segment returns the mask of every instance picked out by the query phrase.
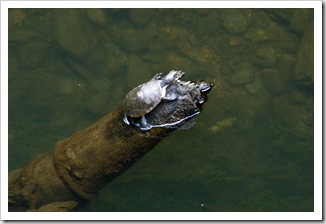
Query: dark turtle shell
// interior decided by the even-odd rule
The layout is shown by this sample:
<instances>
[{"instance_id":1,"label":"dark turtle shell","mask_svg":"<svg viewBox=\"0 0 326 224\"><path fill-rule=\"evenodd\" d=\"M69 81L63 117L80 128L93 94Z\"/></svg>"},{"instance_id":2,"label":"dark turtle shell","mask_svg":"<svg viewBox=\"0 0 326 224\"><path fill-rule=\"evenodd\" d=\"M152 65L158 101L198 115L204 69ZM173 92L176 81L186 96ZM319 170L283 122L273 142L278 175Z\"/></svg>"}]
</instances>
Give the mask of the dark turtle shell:
<instances>
[{"instance_id":1,"label":"dark turtle shell","mask_svg":"<svg viewBox=\"0 0 326 224\"><path fill-rule=\"evenodd\" d=\"M179 80L179 81L173 83L167 87L166 91L166 95L173 94L179 95L177 99L173 101L163 101L158 105L150 112L145 116L148 123L153 127L157 127L178 128L183 126L184 122L195 116L201 112L202 108L202 104L207 100L206 95L212 87L213 84L208 82L203 81L199 81L195 83L191 82L184 82ZM137 120L135 123L137 127Z\"/></svg>"}]
</instances>

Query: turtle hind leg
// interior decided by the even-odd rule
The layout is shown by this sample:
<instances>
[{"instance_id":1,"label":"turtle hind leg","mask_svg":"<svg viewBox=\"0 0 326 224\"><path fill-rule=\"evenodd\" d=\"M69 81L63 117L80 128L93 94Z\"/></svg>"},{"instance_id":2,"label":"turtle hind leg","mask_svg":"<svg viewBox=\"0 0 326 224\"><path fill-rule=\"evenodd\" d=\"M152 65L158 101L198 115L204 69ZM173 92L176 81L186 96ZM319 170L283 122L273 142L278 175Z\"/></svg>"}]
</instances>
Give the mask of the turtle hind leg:
<instances>
[{"instance_id":1,"label":"turtle hind leg","mask_svg":"<svg viewBox=\"0 0 326 224\"><path fill-rule=\"evenodd\" d=\"M139 128L144 131L148 130L152 128L152 125L146 122L148 121L146 120L145 116L142 116L140 122L140 126Z\"/></svg>"}]
</instances>

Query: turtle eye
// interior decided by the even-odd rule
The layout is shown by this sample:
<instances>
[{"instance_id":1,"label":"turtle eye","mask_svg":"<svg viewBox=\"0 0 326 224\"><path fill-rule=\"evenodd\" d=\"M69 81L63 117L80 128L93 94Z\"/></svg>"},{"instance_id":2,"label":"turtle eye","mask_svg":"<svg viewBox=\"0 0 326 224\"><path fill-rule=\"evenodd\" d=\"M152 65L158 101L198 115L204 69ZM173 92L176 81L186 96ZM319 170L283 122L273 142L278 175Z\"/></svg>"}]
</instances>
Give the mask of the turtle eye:
<instances>
[{"instance_id":1,"label":"turtle eye","mask_svg":"<svg viewBox=\"0 0 326 224\"><path fill-rule=\"evenodd\" d=\"M202 104L206 101L204 100L206 99L202 98L198 100L198 104Z\"/></svg>"}]
</instances>

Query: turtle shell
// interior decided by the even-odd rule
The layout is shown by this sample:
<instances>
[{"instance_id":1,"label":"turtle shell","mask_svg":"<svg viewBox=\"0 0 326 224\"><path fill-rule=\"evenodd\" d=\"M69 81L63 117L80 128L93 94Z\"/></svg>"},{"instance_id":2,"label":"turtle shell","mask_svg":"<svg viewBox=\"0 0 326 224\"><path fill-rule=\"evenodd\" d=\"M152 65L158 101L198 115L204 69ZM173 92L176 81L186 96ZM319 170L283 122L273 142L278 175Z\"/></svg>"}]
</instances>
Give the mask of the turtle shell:
<instances>
[{"instance_id":1,"label":"turtle shell","mask_svg":"<svg viewBox=\"0 0 326 224\"><path fill-rule=\"evenodd\" d=\"M130 117L140 117L146 114L151 111L159 104L166 93L165 87L161 87L161 80L152 80L148 82L140 85L131 90L126 96L124 100L124 110L126 115Z\"/></svg>"}]
</instances>

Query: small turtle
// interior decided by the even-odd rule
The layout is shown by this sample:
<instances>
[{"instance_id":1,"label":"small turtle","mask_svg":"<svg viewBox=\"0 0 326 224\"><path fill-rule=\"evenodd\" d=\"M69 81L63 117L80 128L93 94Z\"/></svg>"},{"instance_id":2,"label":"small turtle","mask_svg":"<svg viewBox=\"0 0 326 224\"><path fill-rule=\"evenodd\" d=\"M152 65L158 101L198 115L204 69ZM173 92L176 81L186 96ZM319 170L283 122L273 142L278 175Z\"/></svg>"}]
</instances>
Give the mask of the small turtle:
<instances>
[{"instance_id":1,"label":"small turtle","mask_svg":"<svg viewBox=\"0 0 326 224\"><path fill-rule=\"evenodd\" d=\"M161 78L161 73L156 74L152 79L147 82L140 85L131 90L126 96L123 103L124 109L124 122L129 125L128 117L135 118L141 117L140 124L140 130L148 130L152 128L151 124L147 123L145 115L151 111L160 103L162 99L171 100L175 100L178 96L173 94L166 95L166 88L172 83L176 80L180 79L184 73L181 71L176 71L172 70L165 76Z\"/></svg>"}]
</instances>

